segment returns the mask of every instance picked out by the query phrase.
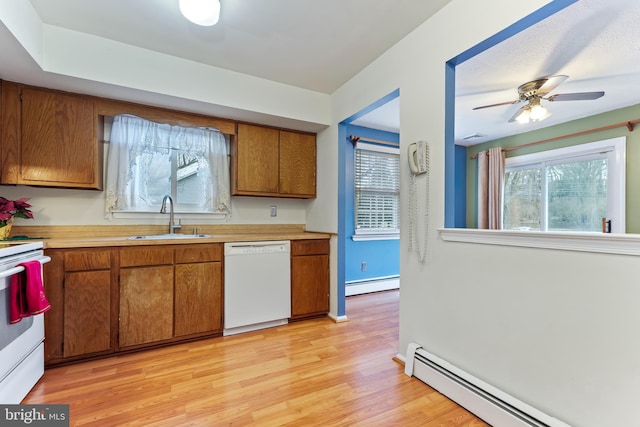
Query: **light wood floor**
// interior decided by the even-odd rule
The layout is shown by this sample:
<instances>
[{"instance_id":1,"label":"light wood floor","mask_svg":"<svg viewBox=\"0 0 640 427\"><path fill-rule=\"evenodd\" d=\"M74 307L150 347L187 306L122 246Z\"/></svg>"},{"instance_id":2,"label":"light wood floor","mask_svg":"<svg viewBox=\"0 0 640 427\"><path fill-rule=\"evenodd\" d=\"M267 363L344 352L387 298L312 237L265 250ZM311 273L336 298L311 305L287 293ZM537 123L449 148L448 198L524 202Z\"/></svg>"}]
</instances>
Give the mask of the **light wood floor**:
<instances>
[{"instance_id":1,"label":"light wood floor","mask_svg":"<svg viewBox=\"0 0 640 427\"><path fill-rule=\"evenodd\" d=\"M337 426L487 426L483 422L418 380L403 375L403 366L391 360L398 353L398 290L351 297L347 299L348 322L336 324L326 317L234 336L215 338L48 370L23 403L70 403L71 426Z\"/></svg>"}]
</instances>

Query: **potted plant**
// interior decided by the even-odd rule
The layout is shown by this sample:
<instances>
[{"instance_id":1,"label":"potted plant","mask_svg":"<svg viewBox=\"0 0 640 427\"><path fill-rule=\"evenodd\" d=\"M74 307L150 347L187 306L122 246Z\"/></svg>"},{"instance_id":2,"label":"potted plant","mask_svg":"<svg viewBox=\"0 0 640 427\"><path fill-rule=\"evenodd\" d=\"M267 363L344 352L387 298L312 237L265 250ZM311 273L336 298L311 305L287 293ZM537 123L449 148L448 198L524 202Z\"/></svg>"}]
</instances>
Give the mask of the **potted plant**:
<instances>
[{"instance_id":1,"label":"potted plant","mask_svg":"<svg viewBox=\"0 0 640 427\"><path fill-rule=\"evenodd\" d=\"M31 205L26 202L30 199L24 198L16 200L9 200L3 197L0 197L0 240L8 240L11 229L15 217L27 219L33 219L33 215L30 209Z\"/></svg>"}]
</instances>

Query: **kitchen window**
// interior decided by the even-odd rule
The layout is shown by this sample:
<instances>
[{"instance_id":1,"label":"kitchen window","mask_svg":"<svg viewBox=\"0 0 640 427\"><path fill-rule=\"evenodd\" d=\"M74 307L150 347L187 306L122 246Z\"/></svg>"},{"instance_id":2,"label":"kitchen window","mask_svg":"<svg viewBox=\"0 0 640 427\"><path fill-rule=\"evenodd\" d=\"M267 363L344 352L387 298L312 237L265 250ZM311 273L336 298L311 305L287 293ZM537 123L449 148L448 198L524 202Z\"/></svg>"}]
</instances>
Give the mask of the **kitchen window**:
<instances>
[{"instance_id":1,"label":"kitchen window","mask_svg":"<svg viewBox=\"0 0 640 427\"><path fill-rule=\"evenodd\" d=\"M503 230L555 231L562 232L602 232L602 220L611 221L611 232L625 233L625 137L612 139L521 156L506 158L505 169L503 212Z\"/></svg>"},{"instance_id":2,"label":"kitchen window","mask_svg":"<svg viewBox=\"0 0 640 427\"><path fill-rule=\"evenodd\" d=\"M195 213L230 213L230 201L229 171L226 140L223 134L215 129L175 126L153 122L129 115L114 116L111 132L111 141L107 164L108 170L107 178L106 209L108 217L115 212L158 212L164 195L172 195L176 211Z\"/></svg>"},{"instance_id":3,"label":"kitchen window","mask_svg":"<svg viewBox=\"0 0 640 427\"><path fill-rule=\"evenodd\" d=\"M355 151L355 204L354 208L355 224L355 231L354 240L368 240L395 239L399 238L399 197L400 193L399 154L398 149L377 146L372 144L358 144Z\"/></svg>"}]
</instances>

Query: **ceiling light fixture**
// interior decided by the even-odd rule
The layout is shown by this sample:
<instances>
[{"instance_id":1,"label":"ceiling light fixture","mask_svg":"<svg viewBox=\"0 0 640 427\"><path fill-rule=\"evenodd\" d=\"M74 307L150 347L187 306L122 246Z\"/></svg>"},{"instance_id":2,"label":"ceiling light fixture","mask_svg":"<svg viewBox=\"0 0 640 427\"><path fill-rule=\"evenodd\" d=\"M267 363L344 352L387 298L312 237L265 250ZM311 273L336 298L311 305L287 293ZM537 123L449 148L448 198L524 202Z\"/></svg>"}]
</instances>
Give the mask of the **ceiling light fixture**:
<instances>
[{"instance_id":1,"label":"ceiling light fixture","mask_svg":"<svg viewBox=\"0 0 640 427\"><path fill-rule=\"evenodd\" d=\"M220 11L220 0L179 0L179 8L184 17L195 24L203 26L212 26L218 23Z\"/></svg>"},{"instance_id":2,"label":"ceiling light fixture","mask_svg":"<svg viewBox=\"0 0 640 427\"><path fill-rule=\"evenodd\" d=\"M541 105L539 97L534 97L529 100L529 105L525 108L523 108L518 116L513 119L522 124L541 121L549 117L552 113L545 108L545 107Z\"/></svg>"}]
</instances>

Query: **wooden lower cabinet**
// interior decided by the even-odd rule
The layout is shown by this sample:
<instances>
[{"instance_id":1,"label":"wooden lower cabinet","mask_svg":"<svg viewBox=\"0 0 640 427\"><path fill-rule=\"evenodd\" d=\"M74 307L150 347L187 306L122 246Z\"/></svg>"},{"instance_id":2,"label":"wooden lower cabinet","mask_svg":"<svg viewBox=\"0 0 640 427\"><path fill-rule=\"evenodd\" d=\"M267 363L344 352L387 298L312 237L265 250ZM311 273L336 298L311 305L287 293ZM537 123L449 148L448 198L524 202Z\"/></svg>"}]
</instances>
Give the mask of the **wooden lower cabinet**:
<instances>
[{"instance_id":1,"label":"wooden lower cabinet","mask_svg":"<svg viewBox=\"0 0 640 427\"><path fill-rule=\"evenodd\" d=\"M175 248L175 305L174 334L176 338L201 335L205 334L221 333L223 325L223 270L222 266L223 256L223 244L211 244L207 245L184 245Z\"/></svg>"},{"instance_id":2,"label":"wooden lower cabinet","mask_svg":"<svg viewBox=\"0 0 640 427\"><path fill-rule=\"evenodd\" d=\"M173 300L174 296L173 281L174 265L161 266L125 268L120 271L119 337L119 346L124 347L172 339L173 335Z\"/></svg>"},{"instance_id":3,"label":"wooden lower cabinet","mask_svg":"<svg viewBox=\"0 0 640 427\"><path fill-rule=\"evenodd\" d=\"M51 249L44 252L53 260L44 266L45 289L52 308L45 316L45 365L49 366L202 337L222 335L223 326L223 243L207 244L203 243L120 247L122 248ZM310 239L291 241L291 287L292 321L326 314L329 310L329 239Z\"/></svg>"},{"instance_id":4,"label":"wooden lower cabinet","mask_svg":"<svg viewBox=\"0 0 640 427\"><path fill-rule=\"evenodd\" d=\"M292 305L291 318L298 319L326 314L329 310L329 240L300 240L291 242L291 300Z\"/></svg>"},{"instance_id":5,"label":"wooden lower cabinet","mask_svg":"<svg viewBox=\"0 0 640 427\"><path fill-rule=\"evenodd\" d=\"M111 354L116 350L117 318L115 304L117 292L117 276L115 269L117 260L116 251L111 249L59 249L44 251L53 260L44 266L44 280L47 297L52 307L45 315L45 364L49 365L101 355Z\"/></svg>"},{"instance_id":6,"label":"wooden lower cabinet","mask_svg":"<svg viewBox=\"0 0 640 427\"><path fill-rule=\"evenodd\" d=\"M183 264L175 266L175 337L202 333L222 331L222 262L207 262L205 263Z\"/></svg>"},{"instance_id":7,"label":"wooden lower cabinet","mask_svg":"<svg viewBox=\"0 0 640 427\"><path fill-rule=\"evenodd\" d=\"M63 354L65 358L95 353L108 352L112 350L111 341L111 273L108 269L100 271L92 271L70 272L65 274L64 295L64 339Z\"/></svg>"},{"instance_id":8,"label":"wooden lower cabinet","mask_svg":"<svg viewBox=\"0 0 640 427\"><path fill-rule=\"evenodd\" d=\"M84 360L90 358L201 337L222 334L223 251L222 244L210 244L141 246L103 249L52 249L45 252L53 260L44 266L45 289L52 308L45 316L45 362L47 366Z\"/></svg>"},{"instance_id":9,"label":"wooden lower cabinet","mask_svg":"<svg viewBox=\"0 0 640 427\"><path fill-rule=\"evenodd\" d=\"M222 331L222 244L197 244L195 245L182 245L124 248L120 249L120 297L119 344L121 348L205 335L211 335Z\"/></svg>"}]
</instances>

